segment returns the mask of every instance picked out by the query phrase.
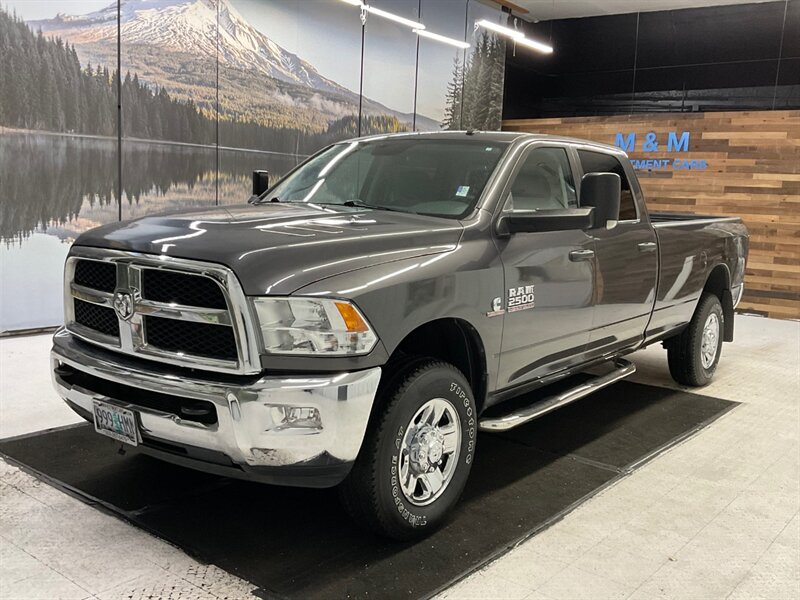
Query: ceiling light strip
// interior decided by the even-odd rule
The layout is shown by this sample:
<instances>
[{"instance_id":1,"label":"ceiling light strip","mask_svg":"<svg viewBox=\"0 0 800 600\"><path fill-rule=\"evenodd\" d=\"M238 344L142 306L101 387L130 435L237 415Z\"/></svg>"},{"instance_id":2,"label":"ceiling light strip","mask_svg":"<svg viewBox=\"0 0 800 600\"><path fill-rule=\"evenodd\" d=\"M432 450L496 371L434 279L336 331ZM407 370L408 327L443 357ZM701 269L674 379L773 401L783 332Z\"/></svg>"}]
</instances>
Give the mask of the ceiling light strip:
<instances>
[{"instance_id":1,"label":"ceiling light strip","mask_svg":"<svg viewBox=\"0 0 800 600\"><path fill-rule=\"evenodd\" d=\"M508 37L512 39L515 43L531 48L543 53L549 54L553 52L553 47L543 43L526 37L523 32L515 29L508 28L488 20L483 19L476 22L476 27L482 27Z\"/></svg>"},{"instance_id":2,"label":"ceiling light strip","mask_svg":"<svg viewBox=\"0 0 800 600\"><path fill-rule=\"evenodd\" d=\"M361 0L340 0L346 3L360 8L364 11L409 27L418 35L463 49L471 47L469 43L432 32L427 31L424 24L366 4ZM511 38L517 43L544 53L553 53L553 48L546 44L527 38L522 31L506 27L486 19L476 20L476 27L481 27Z\"/></svg>"},{"instance_id":3,"label":"ceiling light strip","mask_svg":"<svg viewBox=\"0 0 800 600\"><path fill-rule=\"evenodd\" d=\"M417 30L425 30L426 26L423 24L381 9L376 8L370 5L364 5L368 12L375 15L404 25Z\"/></svg>"},{"instance_id":4,"label":"ceiling light strip","mask_svg":"<svg viewBox=\"0 0 800 600\"><path fill-rule=\"evenodd\" d=\"M520 39L524 37L523 32L503 26L488 20L483 19L476 22L476 25L514 39Z\"/></svg>"},{"instance_id":5,"label":"ceiling light strip","mask_svg":"<svg viewBox=\"0 0 800 600\"><path fill-rule=\"evenodd\" d=\"M463 41L448 37L426 30L414 29L414 32L421 36L437 41L454 46L459 48L466 49L471 47L471 44Z\"/></svg>"},{"instance_id":6,"label":"ceiling light strip","mask_svg":"<svg viewBox=\"0 0 800 600\"><path fill-rule=\"evenodd\" d=\"M543 43L524 37L522 38L516 39L513 41L517 44L522 45L547 54L553 53L553 47Z\"/></svg>"}]
</instances>

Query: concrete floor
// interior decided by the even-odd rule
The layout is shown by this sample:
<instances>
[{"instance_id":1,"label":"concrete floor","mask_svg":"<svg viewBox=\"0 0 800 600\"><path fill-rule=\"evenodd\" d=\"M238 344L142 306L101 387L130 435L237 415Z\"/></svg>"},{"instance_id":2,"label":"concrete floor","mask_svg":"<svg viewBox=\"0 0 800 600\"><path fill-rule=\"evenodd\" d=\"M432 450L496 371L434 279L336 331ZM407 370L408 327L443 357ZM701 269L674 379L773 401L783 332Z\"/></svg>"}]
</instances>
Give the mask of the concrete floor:
<instances>
[{"instance_id":1,"label":"concrete floor","mask_svg":"<svg viewBox=\"0 0 800 600\"><path fill-rule=\"evenodd\" d=\"M800 599L800 323L738 316L736 343L726 344L715 381L700 393L741 402L741 406L584 504L556 524L442 594L441 598L601 599L605 598L756 599ZM253 586L215 567L200 564L176 548L71 497L0 461L0 598L247 598ZM80 421L50 389L47 359L49 336L0 339L0 437L13 436ZM638 368L634 381L672 387L663 350L655 346L632 356Z\"/></svg>"}]
</instances>

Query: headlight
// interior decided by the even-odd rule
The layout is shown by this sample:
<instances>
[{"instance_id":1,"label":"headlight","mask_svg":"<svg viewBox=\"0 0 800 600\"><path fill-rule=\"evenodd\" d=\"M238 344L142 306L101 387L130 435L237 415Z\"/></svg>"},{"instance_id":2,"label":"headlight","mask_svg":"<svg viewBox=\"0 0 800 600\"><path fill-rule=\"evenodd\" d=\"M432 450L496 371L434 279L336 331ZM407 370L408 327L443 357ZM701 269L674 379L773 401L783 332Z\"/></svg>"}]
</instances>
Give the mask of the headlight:
<instances>
[{"instance_id":1,"label":"headlight","mask_svg":"<svg viewBox=\"0 0 800 600\"><path fill-rule=\"evenodd\" d=\"M262 335L264 351L272 354L317 355L337 356L366 354L372 350L377 341L377 336L357 308L348 301L331 299L262 297L253 299L255 309Z\"/></svg>"}]
</instances>

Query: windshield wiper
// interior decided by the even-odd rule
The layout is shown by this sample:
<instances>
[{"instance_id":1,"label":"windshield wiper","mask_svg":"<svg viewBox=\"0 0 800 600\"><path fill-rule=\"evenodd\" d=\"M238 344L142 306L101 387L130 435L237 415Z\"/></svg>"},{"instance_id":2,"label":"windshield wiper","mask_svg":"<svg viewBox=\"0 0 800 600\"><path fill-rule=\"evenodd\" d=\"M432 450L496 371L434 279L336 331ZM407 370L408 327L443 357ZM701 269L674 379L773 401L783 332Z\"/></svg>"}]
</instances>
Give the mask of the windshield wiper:
<instances>
[{"instance_id":1,"label":"windshield wiper","mask_svg":"<svg viewBox=\"0 0 800 600\"><path fill-rule=\"evenodd\" d=\"M335 202L315 202L311 201L306 203L294 200L282 200L277 196L267 200L266 198L262 199L252 196L250 202L256 204L262 204L270 202L277 203L310 204L315 204L321 206L340 206L364 208L397 212L409 212L394 208L385 206L369 204L359 199L351 199L341 203Z\"/></svg>"},{"instance_id":2,"label":"windshield wiper","mask_svg":"<svg viewBox=\"0 0 800 600\"><path fill-rule=\"evenodd\" d=\"M396 212L408 212L399 209L380 205L375 205L367 203L359 199L354 199L345 201L341 204L342 206L353 207L366 208Z\"/></svg>"},{"instance_id":3,"label":"windshield wiper","mask_svg":"<svg viewBox=\"0 0 800 600\"><path fill-rule=\"evenodd\" d=\"M247 203L256 204L261 204L269 202L278 203L283 202L277 196L272 198L268 200L265 198L260 198L257 196L251 196Z\"/></svg>"}]
</instances>

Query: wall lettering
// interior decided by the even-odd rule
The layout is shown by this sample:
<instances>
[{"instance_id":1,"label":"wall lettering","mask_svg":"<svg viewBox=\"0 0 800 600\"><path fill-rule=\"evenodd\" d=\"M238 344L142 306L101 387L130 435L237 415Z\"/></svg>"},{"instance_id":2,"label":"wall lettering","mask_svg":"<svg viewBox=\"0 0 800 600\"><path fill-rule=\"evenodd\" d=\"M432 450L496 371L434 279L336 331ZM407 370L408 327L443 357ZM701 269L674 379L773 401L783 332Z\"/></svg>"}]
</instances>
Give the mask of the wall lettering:
<instances>
[{"instance_id":1,"label":"wall lettering","mask_svg":"<svg viewBox=\"0 0 800 600\"><path fill-rule=\"evenodd\" d=\"M630 154L637 152L650 154L662 151L663 144L654 131L646 132L638 141L636 132L616 132L615 137L615 146ZM709 167L706 160L691 160L675 158L658 157L641 159L630 158L634 168L638 170L657 170L661 169L684 170L705 170ZM684 153L689 152L691 135L689 131L669 131L666 137L666 152Z\"/></svg>"}]
</instances>

